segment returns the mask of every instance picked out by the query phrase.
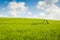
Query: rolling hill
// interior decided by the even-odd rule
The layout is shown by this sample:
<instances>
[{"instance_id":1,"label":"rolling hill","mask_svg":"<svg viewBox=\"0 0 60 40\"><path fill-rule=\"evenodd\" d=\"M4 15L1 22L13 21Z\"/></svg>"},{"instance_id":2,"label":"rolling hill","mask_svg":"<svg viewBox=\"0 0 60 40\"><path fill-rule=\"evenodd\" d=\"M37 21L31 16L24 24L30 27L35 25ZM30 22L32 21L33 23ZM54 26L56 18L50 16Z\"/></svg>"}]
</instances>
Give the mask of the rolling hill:
<instances>
[{"instance_id":1,"label":"rolling hill","mask_svg":"<svg viewBox=\"0 0 60 40\"><path fill-rule=\"evenodd\" d=\"M60 40L60 21L58 20L48 20L49 24L45 23L47 22L43 20L45 19L41 19L27 18L0 18L0 40ZM44 22L43 23L43 21L44 21Z\"/></svg>"}]
</instances>

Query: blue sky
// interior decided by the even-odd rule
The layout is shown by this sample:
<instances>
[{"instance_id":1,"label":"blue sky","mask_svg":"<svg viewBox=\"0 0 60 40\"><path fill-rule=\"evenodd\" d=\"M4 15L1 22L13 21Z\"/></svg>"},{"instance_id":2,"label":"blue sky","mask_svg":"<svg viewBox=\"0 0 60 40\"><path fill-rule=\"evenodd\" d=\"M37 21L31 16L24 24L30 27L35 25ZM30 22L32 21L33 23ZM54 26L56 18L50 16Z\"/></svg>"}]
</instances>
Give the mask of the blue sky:
<instances>
[{"instance_id":1,"label":"blue sky","mask_svg":"<svg viewBox=\"0 0 60 40\"><path fill-rule=\"evenodd\" d=\"M37 2L41 0L15 0L17 2L25 2L26 4L26 6L30 7L34 7L37 3ZM9 2L12 2L13 0L0 0L0 4L1 6L0 7L4 7L8 6ZM6 2L8 3L5 3Z\"/></svg>"},{"instance_id":2,"label":"blue sky","mask_svg":"<svg viewBox=\"0 0 60 40\"><path fill-rule=\"evenodd\" d=\"M0 0L0 17L22 17L35 18L43 18L47 19L45 18L50 19L60 19L60 14L59 16L60 11L59 13L60 9L60 0ZM53 11L51 13L51 8ZM59 11L56 11L57 10Z\"/></svg>"}]
</instances>

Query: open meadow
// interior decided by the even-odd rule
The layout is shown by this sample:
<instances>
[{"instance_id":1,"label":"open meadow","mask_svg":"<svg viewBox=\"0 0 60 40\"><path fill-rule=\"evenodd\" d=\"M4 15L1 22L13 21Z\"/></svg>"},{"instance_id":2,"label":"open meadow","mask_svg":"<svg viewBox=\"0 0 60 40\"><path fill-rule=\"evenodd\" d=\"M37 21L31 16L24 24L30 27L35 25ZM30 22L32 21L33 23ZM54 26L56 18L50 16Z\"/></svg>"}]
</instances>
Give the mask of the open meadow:
<instances>
[{"instance_id":1,"label":"open meadow","mask_svg":"<svg viewBox=\"0 0 60 40\"><path fill-rule=\"evenodd\" d=\"M44 20L43 19L39 19L27 18L0 18L0 40L60 40L60 21L56 20L48 20L49 24L45 23L47 22L43 22Z\"/></svg>"}]
</instances>

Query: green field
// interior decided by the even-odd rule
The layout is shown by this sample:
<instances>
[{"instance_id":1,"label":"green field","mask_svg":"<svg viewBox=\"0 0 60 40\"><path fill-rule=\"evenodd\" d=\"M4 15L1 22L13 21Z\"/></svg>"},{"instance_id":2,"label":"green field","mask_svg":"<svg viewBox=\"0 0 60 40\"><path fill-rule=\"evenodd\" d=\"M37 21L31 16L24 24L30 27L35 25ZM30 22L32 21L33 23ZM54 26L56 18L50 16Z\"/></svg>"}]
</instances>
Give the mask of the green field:
<instances>
[{"instance_id":1,"label":"green field","mask_svg":"<svg viewBox=\"0 0 60 40\"><path fill-rule=\"evenodd\" d=\"M31 18L33 19L29 18L31 19L27 18L0 18L0 40L60 40L60 21L56 20L48 20L49 24L48 24L45 22L43 22L43 19L35 19Z\"/></svg>"}]
</instances>

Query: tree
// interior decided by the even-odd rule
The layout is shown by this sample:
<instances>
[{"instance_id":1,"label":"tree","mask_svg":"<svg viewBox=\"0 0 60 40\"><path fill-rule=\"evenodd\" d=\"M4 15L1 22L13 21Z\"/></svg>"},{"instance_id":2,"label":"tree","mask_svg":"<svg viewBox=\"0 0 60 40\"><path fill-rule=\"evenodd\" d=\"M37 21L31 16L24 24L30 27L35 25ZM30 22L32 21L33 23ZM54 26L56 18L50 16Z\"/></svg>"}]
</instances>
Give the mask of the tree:
<instances>
[{"instance_id":1,"label":"tree","mask_svg":"<svg viewBox=\"0 0 60 40\"><path fill-rule=\"evenodd\" d=\"M45 20L44 18L43 23L49 24L48 20L46 18Z\"/></svg>"}]
</instances>

